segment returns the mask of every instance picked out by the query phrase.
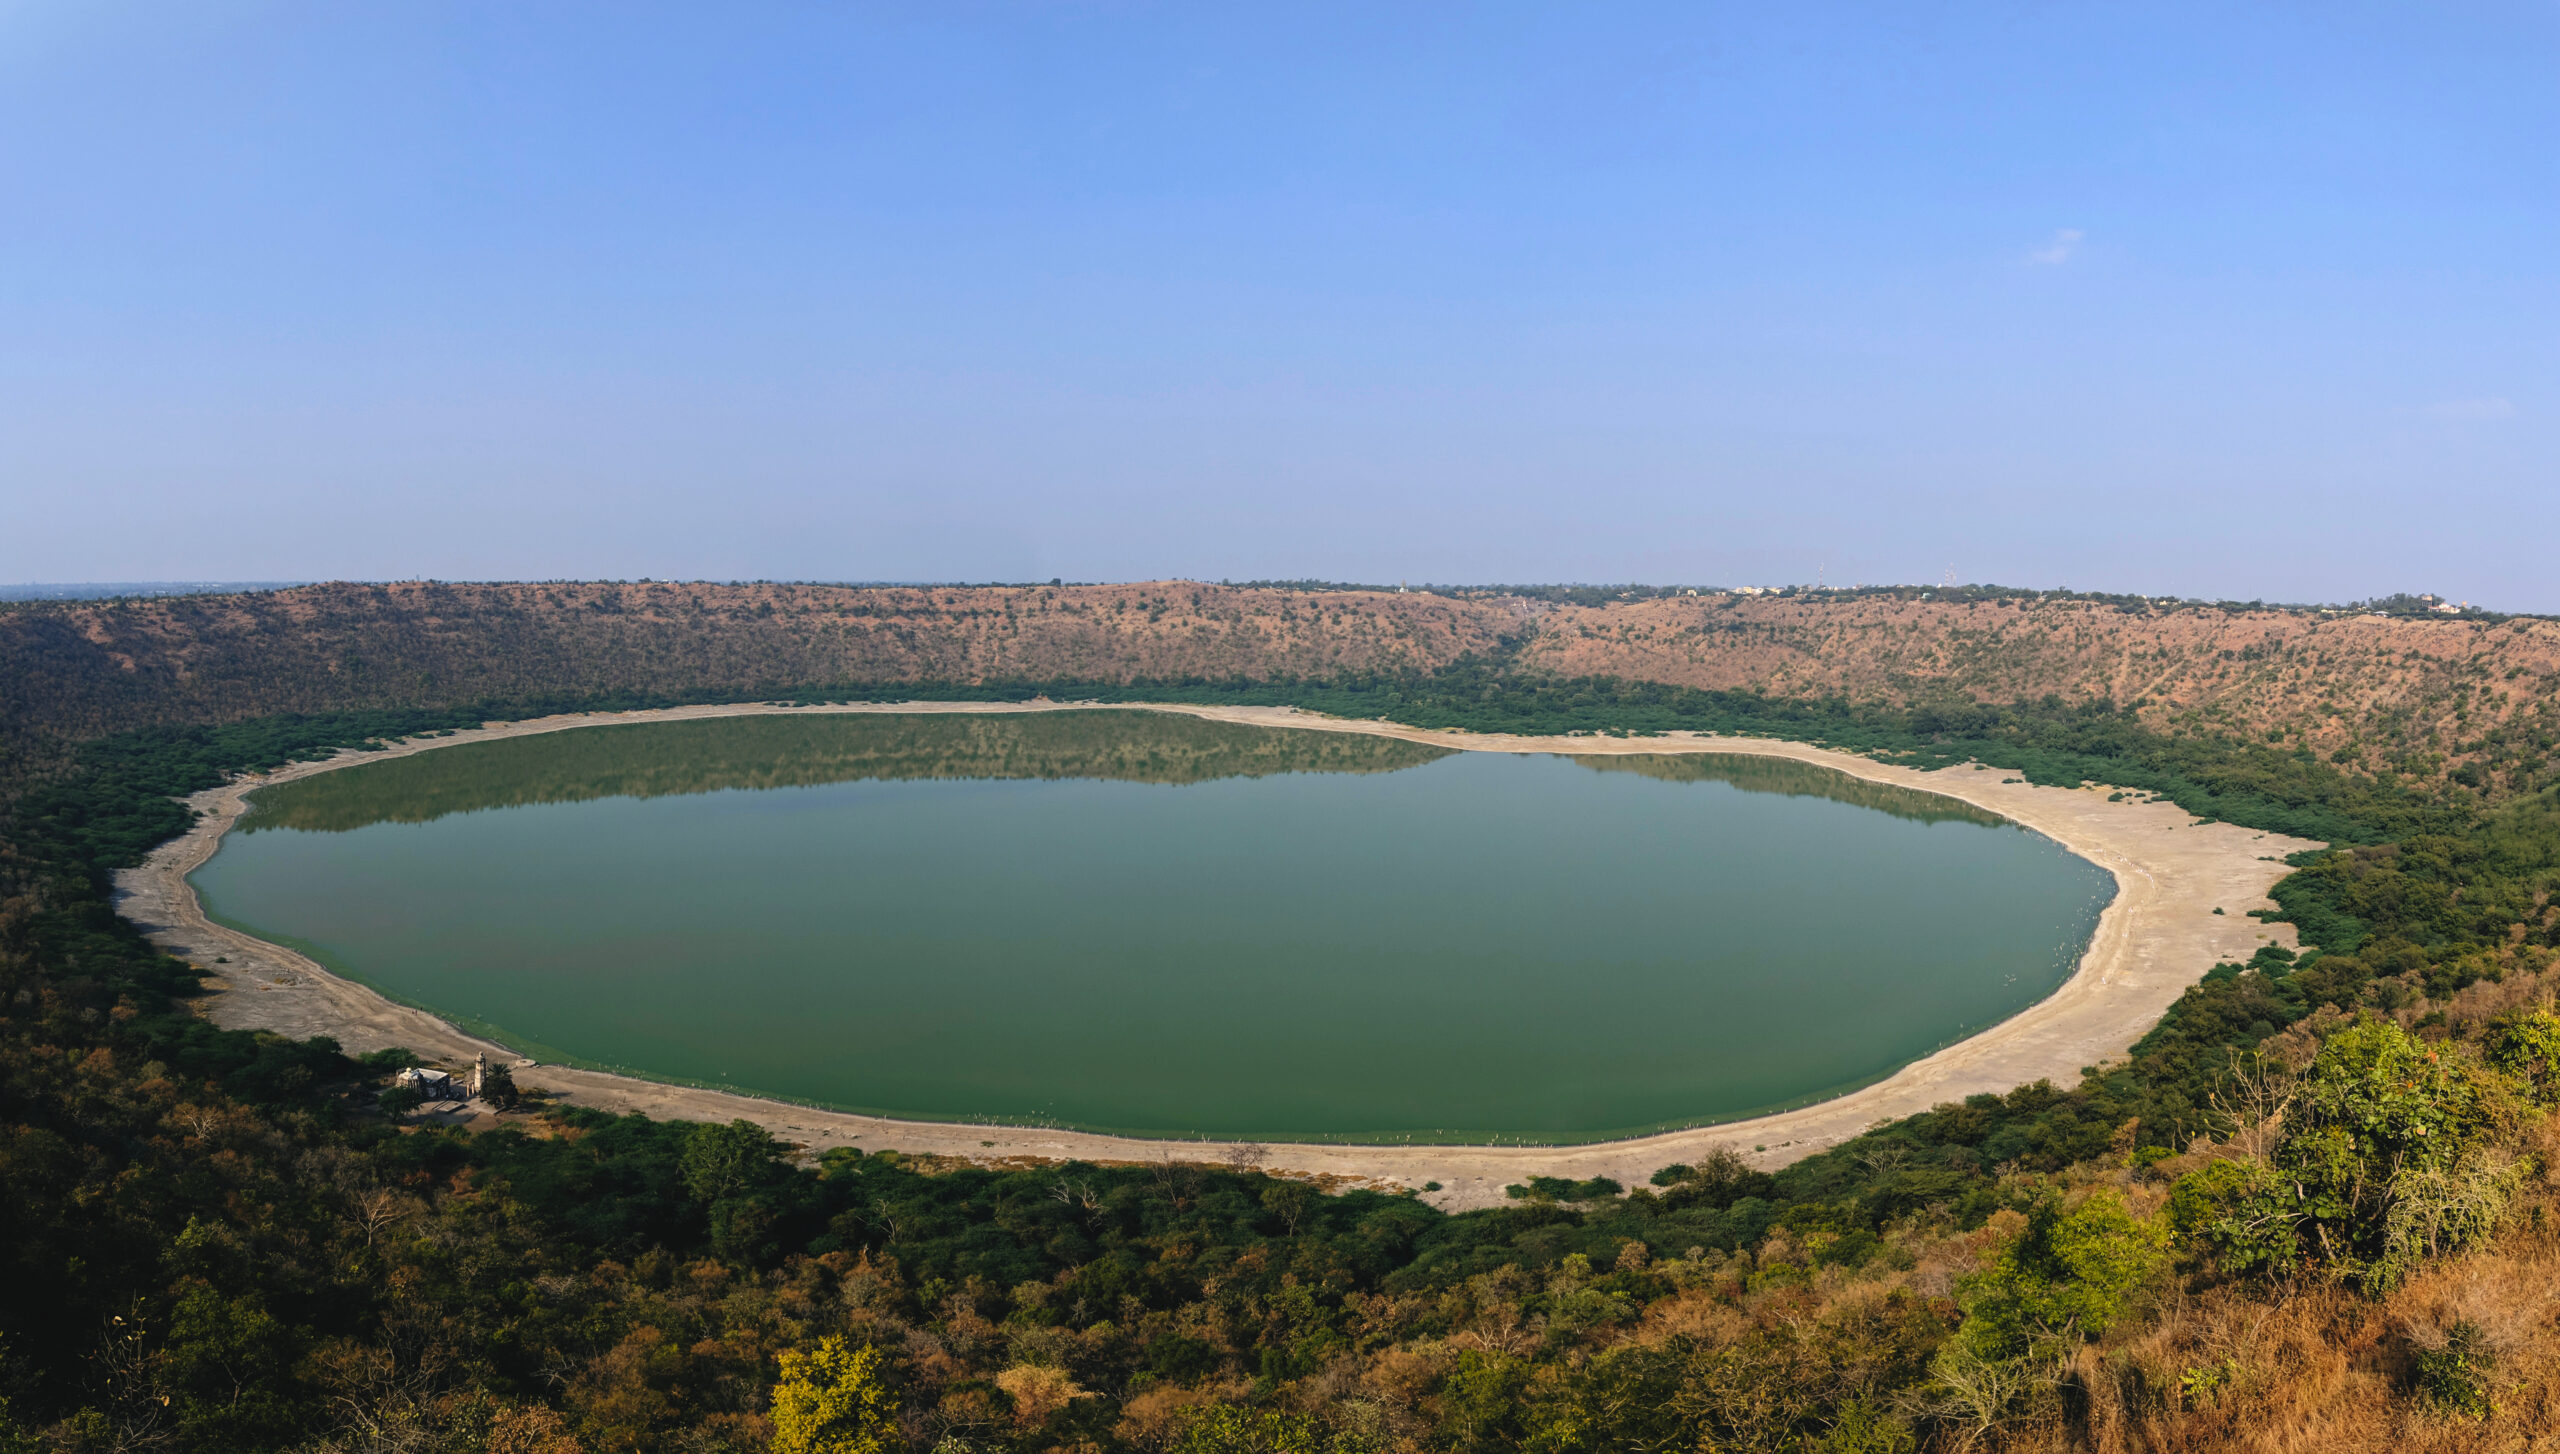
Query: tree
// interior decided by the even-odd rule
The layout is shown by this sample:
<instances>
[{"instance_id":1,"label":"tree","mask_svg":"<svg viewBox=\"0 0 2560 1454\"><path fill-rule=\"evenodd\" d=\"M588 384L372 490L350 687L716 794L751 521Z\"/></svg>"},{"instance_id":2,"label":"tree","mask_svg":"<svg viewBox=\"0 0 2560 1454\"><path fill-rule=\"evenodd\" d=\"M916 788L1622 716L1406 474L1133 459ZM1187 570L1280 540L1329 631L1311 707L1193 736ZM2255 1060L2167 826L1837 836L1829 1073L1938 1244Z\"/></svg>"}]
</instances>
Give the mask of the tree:
<instances>
[{"instance_id":1,"label":"tree","mask_svg":"<svg viewBox=\"0 0 2560 1454\"><path fill-rule=\"evenodd\" d=\"M400 1083L380 1092L377 1098L377 1107L395 1124L424 1104L424 1093L413 1086Z\"/></svg>"},{"instance_id":2,"label":"tree","mask_svg":"<svg viewBox=\"0 0 2560 1454\"><path fill-rule=\"evenodd\" d=\"M874 1347L851 1348L842 1336L828 1336L813 1349L784 1351L779 1358L780 1381L772 1389L770 1417L775 1429L772 1454L881 1454L888 1442L891 1399L879 1376L880 1352Z\"/></svg>"},{"instance_id":3,"label":"tree","mask_svg":"<svg viewBox=\"0 0 2560 1454\"><path fill-rule=\"evenodd\" d=\"M1966 1289L1966 1341L1987 1358L2060 1351L2084 1338L2098 1336L2123 1315L2131 1298L2164 1264L2168 1237L2166 1228L2134 1215L2116 1192L2100 1189L2066 1212L2057 1197L2046 1196L2029 1213L2027 1226Z\"/></svg>"},{"instance_id":4,"label":"tree","mask_svg":"<svg viewBox=\"0 0 2560 1454\"><path fill-rule=\"evenodd\" d=\"M1017 1365L1001 1371L995 1378L996 1386L1013 1401L1017 1428L1037 1428L1078 1399L1092 1396L1076 1385L1064 1370L1049 1366Z\"/></svg>"},{"instance_id":5,"label":"tree","mask_svg":"<svg viewBox=\"0 0 2560 1454\"><path fill-rule=\"evenodd\" d=\"M1188 1413L1172 1454L1315 1454L1325 1443L1312 1417L1276 1409L1248 1407L1222 1403L1203 1406Z\"/></svg>"},{"instance_id":6,"label":"tree","mask_svg":"<svg viewBox=\"0 0 2560 1454\"><path fill-rule=\"evenodd\" d=\"M693 1128L682 1155L682 1172L688 1188L705 1205L750 1192L770 1182L783 1165L780 1148L762 1127L740 1118L725 1125L705 1124Z\"/></svg>"},{"instance_id":7,"label":"tree","mask_svg":"<svg viewBox=\"0 0 2560 1454\"><path fill-rule=\"evenodd\" d=\"M2023 1358L1988 1358L1966 1338L1950 1339L1930 1361L1931 1380L1913 1399L1916 1409L1961 1429L1964 1447L1970 1449L2031 1400L2054 1386L2051 1368Z\"/></svg>"},{"instance_id":8,"label":"tree","mask_svg":"<svg viewBox=\"0 0 2560 1454\"><path fill-rule=\"evenodd\" d=\"M479 1098L493 1108L502 1112L514 1109L521 1101L521 1093L513 1080L511 1071L506 1066L490 1065L481 1072Z\"/></svg>"},{"instance_id":9,"label":"tree","mask_svg":"<svg viewBox=\"0 0 2560 1454\"><path fill-rule=\"evenodd\" d=\"M1259 1199L1262 1206L1281 1219L1289 1237L1296 1237L1301 1222L1316 1200L1316 1193L1304 1183L1291 1180L1275 1180L1263 1189Z\"/></svg>"}]
</instances>

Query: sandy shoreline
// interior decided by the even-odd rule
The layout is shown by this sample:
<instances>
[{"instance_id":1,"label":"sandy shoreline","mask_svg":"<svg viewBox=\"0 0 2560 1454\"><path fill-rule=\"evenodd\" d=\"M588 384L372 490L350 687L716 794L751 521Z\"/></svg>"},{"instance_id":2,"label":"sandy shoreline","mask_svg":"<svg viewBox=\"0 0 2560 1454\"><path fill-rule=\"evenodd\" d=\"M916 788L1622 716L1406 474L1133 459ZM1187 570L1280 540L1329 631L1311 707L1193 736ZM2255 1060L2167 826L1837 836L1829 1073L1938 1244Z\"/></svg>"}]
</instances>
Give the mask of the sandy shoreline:
<instances>
[{"instance_id":1,"label":"sandy shoreline","mask_svg":"<svg viewBox=\"0 0 2560 1454\"><path fill-rule=\"evenodd\" d=\"M2039 788L1984 770L1917 771L1791 742L1684 734L1640 739L1477 735L1315 717L1284 708L1127 706L1260 726L1370 733L1461 750L1609 755L1708 752L1782 757L1966 801L2042 833L2111 872L2119 887L2074 975L2050 997L1993 1027L1839 1099L1748 1121L1583 1146L1376 1146L1274 1143L1261 1151L1264 1168L1347 1184L1444 1188L1429 1199L1451 1209L1500 1203L1503 1185L1534 1175L1609 1176L1636 1186L1660 1166L1729 1145L1760 1166L1777 1166L1843 1141L1876 1122L2043 1078L2070 1085L2083 1067L2122 1053L2217 959L2246 959L2262 943L2294 944L2293 929L2246 917L2284 873L2283 856L2317 844L2224 824L2196 825L2174 805L2106 801L2107 788ZM348 765L447 746L618 722L671 721L737 715L1065 710L1072 704L913 703L803 708L742 704L558 717L503 724L285 768L195 795L199 824L117 878L117 908L163 947L213 976L205 1012L222 1026L335 1037L353 1053L398 1044L449 1065L505 1050L330 973L298 953L208 921L186 876L210 858L254 789ZM1225 1160L1227 1143L1154 1141L1032 1128L894 1121L558 1066L524 1069L518 1081L595 1109L695 1120L749 1119L812 1149L843 1145L978 1159Z\"/></svg>"}]
</instances>

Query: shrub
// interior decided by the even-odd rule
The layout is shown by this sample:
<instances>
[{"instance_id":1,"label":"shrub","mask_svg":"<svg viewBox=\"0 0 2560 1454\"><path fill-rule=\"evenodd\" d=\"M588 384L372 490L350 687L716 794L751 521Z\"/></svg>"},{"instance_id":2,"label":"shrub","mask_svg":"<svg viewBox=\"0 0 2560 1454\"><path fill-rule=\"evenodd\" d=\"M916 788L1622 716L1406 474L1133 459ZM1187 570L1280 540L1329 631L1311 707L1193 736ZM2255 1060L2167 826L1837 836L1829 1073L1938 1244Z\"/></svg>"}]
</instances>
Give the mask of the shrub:
<instances>
[{"instance_id":1,"label":"shrub","mask_svg":"<svg viewBox=\"0 0 2560 1454\"><path fill-rule=\"evenodd\" d=\"M2495 1409L2489 1377L2495 1362L2479 1324L2460 1319L2447 1329L2412 1328L2414 1382L2421 1399L2445 1413L2485 1420Z\"/></svg>"},{"instance_id":2,"label":"shrub","mask_svg":"<svg viewBox=\"0 0 2560 1454\"><path fill-rule=\"evenodd\" d=\"M2507 1081L2453 1045L2429 1045L2390 1023L2366 1021L2332 1034L2282 1112L2282 1134L2267 1162L2221 1161L2184 1177L2172 1193L2171 1223L2232 1271L2279 1276L2299 1264L2317 1264L2372 1295L2399 1283L2422 1257L2472 1246L2493 1228L2522 1176L2522 1166L2501 1148L2517 1131L2519 1108Z\"/></svg>"},{"instance_id":3,"label":"shrub","mask_svg":"<svg viewBox=\"0 0 2560 1454\"><path fill-rule=\"evenodd\" d=\"M2524 1084L2528 1096L2536 1105L2548 1107L2560 1102L2560 1018L2546 1011L2537 1010L2504 1015L2490 1025L2483 1043L2488 1063Z\"/></svg>"}]
</instances>

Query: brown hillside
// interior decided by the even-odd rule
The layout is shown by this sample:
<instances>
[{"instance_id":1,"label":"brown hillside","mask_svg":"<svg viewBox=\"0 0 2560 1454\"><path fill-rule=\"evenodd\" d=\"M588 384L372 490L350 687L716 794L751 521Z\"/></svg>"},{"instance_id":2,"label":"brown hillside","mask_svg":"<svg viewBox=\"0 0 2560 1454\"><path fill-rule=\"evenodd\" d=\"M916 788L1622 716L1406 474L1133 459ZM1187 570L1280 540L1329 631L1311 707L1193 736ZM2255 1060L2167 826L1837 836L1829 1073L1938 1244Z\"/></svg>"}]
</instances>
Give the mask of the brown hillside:
<instances>
[{"instance_id":1,"label":"brown hillside","mask_svg":"<svg viewBox=\"0 0 2560 1454\"><path fill-rule=\"evenodd\" d=\"M1465 653L1492 649L1515 616L1508 606L1425 595L1259 591L1170 582L1114 586L935 589L696 584L331 584L249 595L27 606L0 615L0 708L21 725L84 734L164 720L222 720L280 711L427 704L560 692L754 690L801 684L992 680L1279 679L1436 668Z\"/></svg>"},{"instance_id":2,"label":"brown hillside","mask_svg":"<svg viewBox=\"0 0 2560 1454\"><path fill-rule=\"evenodd\" d=\"M2560 622L2518 619L2496 624L2268 610L2231 612L2193 608L2139 612L2083 601L1948 603L1873 597L1825 600L1714 596L1555 611L1521 655L1522 665L1563 675L1607 675L1715 689L1762 688L1777 696L1844 695L1858 700L1908 704L1956 698L1985 703L2097 699L2133 705L2150 726L2296 732L2323 754L2345 749L2368 765L2416 753L2468 758L2491 732L2549 736L2560 730Z\"/></svg>"},{"instance_id":3,"label":"brown hillside","mask_svg":"<svg viewBox=\"0 0 2560 1454\"><path fill-rule=\"evenodd\" d=\"M0 721L80 735L157 721L229 719L285 710L433 704L549 693L744 691L802 685L1008 680L1285 680L1437 668L1520 636L1526 670L1899 704L2097 699L2135 706L2154 728L2275 733L2351 765L2439 771L2480 757L2537 771L2560 730L2560 623L2409 620L2296 611L2136 610L2090 601L1936 602L1886 597L1794 598L1699 597L1556 609L1515 598L1265 590L1166 582L1084 587L883 588L652 583L322 585L256 595L27 605L0 614Z\"/></svg>"}]
</instances>

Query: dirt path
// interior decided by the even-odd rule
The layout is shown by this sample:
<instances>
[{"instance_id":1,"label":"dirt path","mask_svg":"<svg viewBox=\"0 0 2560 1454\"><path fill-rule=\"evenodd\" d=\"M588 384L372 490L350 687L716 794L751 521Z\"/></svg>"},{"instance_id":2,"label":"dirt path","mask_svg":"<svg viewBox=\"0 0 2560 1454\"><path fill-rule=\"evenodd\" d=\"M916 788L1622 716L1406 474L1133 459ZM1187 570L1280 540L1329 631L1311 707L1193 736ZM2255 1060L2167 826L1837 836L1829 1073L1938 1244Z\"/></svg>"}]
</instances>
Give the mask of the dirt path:
<instances>
[{"instance_id":1,"label":"dirt path","mask_svg":"<svg viewBox=\"0 0 2560 1454\"><path fill-rule=\"evenodd\" d=\"M2122 1053L2216 960L2247 958L2261 943L2295 944L2292 928L2247 918L2286 870L2281 859L2314 843L2222 824L2196 825L2174 805L2107 801L2107 788L2038 788L1977 767L1929 773L1795 743L1688 733L1637 739L1479 735L1316 717L1284 708L1137 706L1256 726L1369 733L1462 750L1583 754L1729 753L1781 757L1971 802L2044 834L2112 872L2120 888L2073 977L2044 1002L1869 1087L1812 1107L1737 1123L1586 1146L1370 1146L1149 1141L1042 1129L894 1121L558 1066L523 1068L517 1081L591 1108L694 1120L749 1119L816 1151L836 1144L979 1159L1259 1161L1265 1169L1323 1179L1328 1185L1441 1186L1429 1199L1451 1209L1500 1203L1505 1185L1535 1175L1612 1178L1636 1186L1658 1168L1728 1145L1762 1167L1781 1165L1849 1138L1872 1124L1979 1092L1999 1092L2042 1078L2074 1084L2081 1068ZM474 742L603 724L768 714L1064 711L1072 704L912 704L797 708L752 704L557 717L501 724L244 778L189 800L203 814L196 828L117 876L118 908L165 948L215 977L204 1010L222 1026L335 1037L354 1053L400 1044L447 1066L511 1053L327 972L302 955L208 921L186 876L210 858L254 789L352 764Z\"/></svg>"}]
</instances>

